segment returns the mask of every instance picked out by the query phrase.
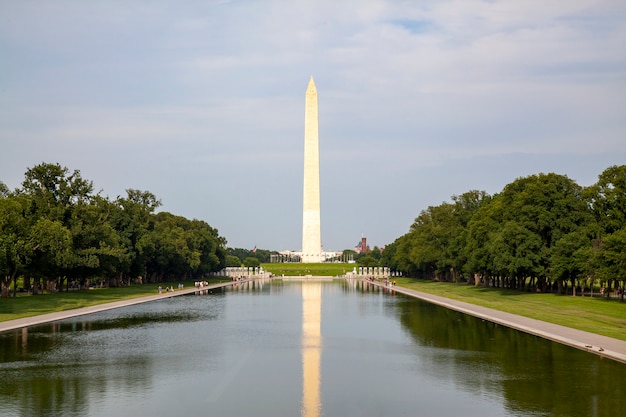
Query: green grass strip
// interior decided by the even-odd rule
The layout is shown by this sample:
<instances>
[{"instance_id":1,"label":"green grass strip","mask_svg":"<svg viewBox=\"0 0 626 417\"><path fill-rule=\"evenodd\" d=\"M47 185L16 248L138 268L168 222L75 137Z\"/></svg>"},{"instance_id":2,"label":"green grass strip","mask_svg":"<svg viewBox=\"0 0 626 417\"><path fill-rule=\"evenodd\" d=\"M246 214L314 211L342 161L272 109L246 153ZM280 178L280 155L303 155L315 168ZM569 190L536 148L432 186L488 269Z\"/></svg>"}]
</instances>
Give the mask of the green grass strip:
<instances>
[{"instance_id":1,"label":"green grass strip","mask_svg":"<svg viewBox=\"0 0 626 417\"><path fill-rule=\"evenodd\" d=\"M626 341L626 302L622 303L615 299L609 300L597 296L593 297L569 296L546 293L531 293L487 287L476 287L461 283L457 284L407 278L395 278L397 285L414 290L445 297L502 311L606 336Z\"/></svg>"},{"instance_id":2,"label":"green grass strip","mask_svg":"<svg viewBox=\"0 0 626 417\"><path fill-rule=\"evenodd\" d=\"M262 268L266 271L272 273L277 276L304 276L308 275L319 276L342 276L349 272L352 272L355 267L359 270L356 264L340 263L263 263Z\"/></svg>"},{"instance_id":3,"label":"green grass strip","mask_svg":"<svg viewBox=\"0 0 626 417\"><path fill-rule=\"evenodd\" d=\"M73 309L147 296L157 294L159 284L164 289L169 286L177 288L180 281L155 284L134 285L114 288L99 288L87 290L77 290L48 294L30 295L24 294L14 298L0 299L0 322ZM193 281L182 281L186 289L195 285ZM213 278L208 282L215 283L227 280L224 276L220 279Z\"/></svg>"}]
</instances>

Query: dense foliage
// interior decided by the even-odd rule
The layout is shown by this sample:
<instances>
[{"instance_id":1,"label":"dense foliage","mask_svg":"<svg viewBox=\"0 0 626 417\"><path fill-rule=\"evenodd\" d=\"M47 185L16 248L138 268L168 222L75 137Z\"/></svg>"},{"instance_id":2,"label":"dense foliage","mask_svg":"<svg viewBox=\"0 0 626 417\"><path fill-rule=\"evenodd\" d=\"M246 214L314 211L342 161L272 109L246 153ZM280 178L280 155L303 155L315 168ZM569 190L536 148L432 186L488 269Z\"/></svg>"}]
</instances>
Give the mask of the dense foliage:
<instances>
[{"instance_id":1,"label":"dense foliage","mask_svg":"<svg viewBox=\"0 0 626 417\"><path fill-rule=\"evenodd\" d=\"M11 282L15 293L18 276L23 280L23 287L37 293L44 289L51 291L73 288L83 288L95 283L112 286L117 286L137 281L148 282L199 277L222 268L226 265L226 240L218 235L218 231L201 220L191 220L165 212L155 213L161 202L150 192L128 189L126 197L119 197L112 201L93 191L93 183L82 178L78 170L71 172L58 164L43 163L27 170L22 186L12 192L0 181L0 277L3 297L8 296Z\"/></svg>"},{"instance_id":2,"label":"dense foliage","mask_svg":"<svg viewBox=\"0 0 626 417\"><path fill-rule=\"evenodd\" d=\"M447 281L465 280L472 283L532 291L564 291L568 283L579 291L596 283L614 289L626 283L626 165L609 167L600 175L597 183L589 187L581 187L568 177L552 173L534 175L518 179L506 186L501 193L491 196L482 191L470 191L438 206L431 206L421 212L407 233L385 248L381 262L409 275Z\"/></svg>"},{"instance_id":3,"label":"dense foliage","mask_svg":"<svg viewBox=\"0 0 626 417\"><path fill-rule=\"evenodd\" d=\"M232 264L227 265L229 266L238 267L243 265L245 260L249 258L256 258L259 263L269 263L271 259L271 254L277 254L278 252L262 249L257 249L256 247L250 250L241 248L228 248L227 251ZM237 260L233 259L237 257Z\"/></svg>"}]
</instances>

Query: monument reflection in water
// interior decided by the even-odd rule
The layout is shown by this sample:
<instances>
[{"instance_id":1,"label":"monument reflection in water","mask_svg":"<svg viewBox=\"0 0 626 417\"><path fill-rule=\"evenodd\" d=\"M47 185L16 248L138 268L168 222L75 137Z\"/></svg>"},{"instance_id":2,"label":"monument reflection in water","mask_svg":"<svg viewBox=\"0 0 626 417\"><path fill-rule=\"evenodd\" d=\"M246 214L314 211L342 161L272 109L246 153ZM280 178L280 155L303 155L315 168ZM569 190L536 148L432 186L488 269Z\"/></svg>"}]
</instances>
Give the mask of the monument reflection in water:
<instances>
[{"instance_id":1,"label":"monument reflection in water","mask_svg":"<svg viewBox=\"0 0 626 417\"><path fill-rule=\"evenodd\" d=\"M302 417L317 417L321 415L320 384L321 342L321 306L322 286L322 282L310 282L302 285L302 359L303 383Z\"/></svg>"},{"instance_id":2,"label":"monument reflection in water","mask_svg":"<svg viewBox=\"0 0 626 417\"><path fill-rule=\"evenodd\" d=\"M278 281L252 282L201 296L182 296L0 334L0 416L91 417L128 416L215 416L224 417L255 416L281 417L304 416L394 416L411 415L480 417L489 416L527 417L546 416L571 417L609 417L625 415L624 394L626 390L625 365L369 285L365 282L345 280L331 282L304 280L297 282Z\"/></svg>"}]
</instances>

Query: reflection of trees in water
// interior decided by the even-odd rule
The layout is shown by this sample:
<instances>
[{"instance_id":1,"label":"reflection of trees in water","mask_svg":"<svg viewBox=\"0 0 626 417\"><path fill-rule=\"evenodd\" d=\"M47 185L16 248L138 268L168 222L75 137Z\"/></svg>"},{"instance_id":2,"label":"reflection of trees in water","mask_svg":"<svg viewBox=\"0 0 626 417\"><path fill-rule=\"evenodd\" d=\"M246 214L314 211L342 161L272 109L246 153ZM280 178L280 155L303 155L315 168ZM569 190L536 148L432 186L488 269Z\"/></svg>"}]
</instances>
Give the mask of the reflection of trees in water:
<instances>
[{"instance_id":1,"label":"reflection of trees in water","mask_svg":"<svg viewBox=\"0 0 626 417\"><path fill-rule=\"evenodd\" d=\"M11 397L13 403L17 398L24 415L84 415L89 409L90 402L98 397L99 393L117 391L121 393L145 388L152 385L149 360L140 359L124 364L119 364L114 367L103 365L75 365L71 367L64 365L56 365L45 368L34 369L30 372L21 372L8 389L3 387L2 392Z\"/></svg>"},{"instance_id":2,"label":"reflection of trees in water","mask_svg":"<svg viewBox=\"0 0 626 417\"><path fill-rule=\"evenodd\" d=\"M223 306L223 294L200 299L183 296L171 299L167 302L157 302L108 311L0 334L0 404L20 404L15 415L88 415L90 404L100 396L126 396L130 392L144 392L153 386L152 378L158 367L166 368L160 372L170 372L178 367L191 366L189 358L180 354L192 327L191 335L200 321L214 321L219 319ZM202 352L210 357L219 346L207 345ZM8 411L2 408L0 414Z\"/></svg>"},{"instance_id":3,"label":"reflection of trees in water","mask_svg":"<svg viewBox=\"0 0 626 417\"><path fill-rule=\"evenodd\" d=\"M418 352L423 371L447 380L452 376L461 388L476 395L489 396L495 394L506 399L508 408L513 414L526 415L531 412L554 416L614 416L624 412L624 395L626 388L625 368L622 364L473 317L418 300L401 297L397 303L397 312L403 326L421 347Z\"/></svg>"},{"instance_id":4,"label":"reflection of trees in water","mask_svg":"<svg viewBox=\"0 0 626 417\"><path fill-rule=\"evenodd\" d=\"M15 415L44 416L88 415L91 401L98 398L100 393L115 391L122 393L141 391L152 385L152 362L150 358L138 355L116 362L107 353L108 346L102 345L101 361L95 356L88 360L85 355L67 357L57 350L52 355L40 354L34 356L43 356L42 361L24 362L17 362L9 369L0 369L0 404L19 404L19 410Z\"/></svg>"}]
</instances>

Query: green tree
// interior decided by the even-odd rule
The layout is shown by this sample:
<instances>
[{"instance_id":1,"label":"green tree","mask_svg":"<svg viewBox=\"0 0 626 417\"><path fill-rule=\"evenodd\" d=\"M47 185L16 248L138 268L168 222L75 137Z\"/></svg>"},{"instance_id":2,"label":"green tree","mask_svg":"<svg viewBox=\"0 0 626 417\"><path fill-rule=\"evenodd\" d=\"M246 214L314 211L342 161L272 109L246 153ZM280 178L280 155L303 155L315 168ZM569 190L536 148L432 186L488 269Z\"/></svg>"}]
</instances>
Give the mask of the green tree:
<instances>
[{"instance_id":1,"label":"green tree","mask_svg":"<svg viewBox=\"0 0 626 417\"><path fill-rule=\"evenodd\" d=\"M5 198L9 196L10 195L10 191L6 185L1 181L0 182L0 198Z\"/></svg>"},{"instance_id":2,"label":"green tree","mask_svg":"<svg viewBox=\"0 0 626 417\"><path fill-rule=\"evenodd\" d=\"M31 241L44 240L32 246L33 252L30 257L31 261L27 269L27 280L25 287L29 284L29 275L33 275L36 283L35 288L39 286L40 278L45 276L47 283L47 288L54 290L61 288L62 279L75 267L86 260L80 258L72 244L72 224L75 219L75 211L78 207L89 203L92 198L93 184L81 177L80 171L76 170L70 173L68 169L57 164L43 163L27 170L19 193L29 196L30 207L24 212L25 219L31 226L31 233L38 230L42 235L32 235ZM51 242L46 242L45 238L60 239L57 243L63 241L66 233L70 233L70 246L61 249Z\"/></svg>"},{"instance_id":3,"label":"green tree","mask_svg":"<svg viewBox=\"0 0 626 417\"><path fill-rule=\"evenodd\" d=\"M66 222L71 214L71 207L78 203L87 201L93 190L93 184L81 177L80 171L76 170L70 174L68 168L62 167L58 164L42 163L27 170L22 186L22 191L31 197L32 205L31 211L37 215L46 217L51 220L56 221Z\"/></svg>"},{"instance_id":4,"label":"green tree","mask_svg":"<svg viewBox=\"0 0 626 417\"><path fill-rule=\"evenodd\" d=\"M181 216L176 216L167 212L161 212L153 216L153 226L138 240L137 247L140 254L145 261L146 275L149 282L155 282L165 279L175 279L195 277L201 277L208 273L217 271L223 268L226 264L225 240L219 237L216 230L203 221L195 220L189 220Z\"/></svg>"},{"instance_id":5,"label":"green tree","mask_svg":"<svg viewBox=\"0 0 626 417\"><path fill-rule=\"evenodd\" d=\"M472 190L461 195L452 197L453 203L445 202L438 206L431 206L421 212L412 225L408 234L391 246L393 254L392 268L409 268L409 273L414 273L421 276L445 280L457 281L464 277L464 269L469 256L466 250L468 235L467 228L475 212L488 201L489 197L484 191Z\"/></svg>"},{"instance_id":6,"label":"green tree","mask_svg":"<svg viewBox=\"0 0 626 417\"><path fill-rule=\"evenodd\" d=\"M27 244L30 231L30 226L24 216L24 209L30 205L27 196L11 195L7 193L0 197L0 284L1 288L0 295L4 298L9 296L9 285L13 281L14 289L14 296L17 289L17 277L29 263L31 258L31 251Z\"/></svg>"},{"instance_id":7,"label":"green tree","mask_svg":"<svg viewBox=\"0 0 626 417\"><path fill-rule=\"evenodd\" d=\"M168 279L188 278L192 275L192 270L200 265L200 252L189 244L183 222L187 219L178 217L166 212L162 212L155 215L153 227L141 237L137 245L140 255L145 258L146 275L149 282L156 282Z\"/></svg>"},{"instance_id":8,"label":"green tree","mask_svg":"<svg viewBox=\"0 0 626 417\"><path fill-rule=\"evenodd\" d=\"M99 196L93 196L89 202L76 204L73 208L72 215L68 223L72 235L73 251L72 267L66 271L68 286L70 279L76 285L83 287L87 286L89 278L97 276L104 279L111 285L122 285L122 273L129 262L130 257L127 248L120 244L120 237L109 220L111 215L115 208L113 203Z\"/></svg>"},{"instance_id":9,"label":"green tree","mask_svg":"<svg viewBox=\"0 0 626 417\"><path fill-rule=\"evenodd\" d=\"M584 282L586 278L591 276L590 266L592 253L591 238L583 227L567 234L557 241L552 248L550 263L550 274L560 282L570 281L572 288L572 295L576 296L576 280L580 283L584 292Z\"/></svg>"},{"instance_id":10,"label":"green tree","mask_svg":"<svg viewBox=\"0 0 626 417\"><path fill-rule=\"evenodd\" d=\"M374 257L370 255L366 255L362 257L361 257L356 261L357 265L361 266L362 267L374 267L379 266L379 261Z\"/></svg>"},{"instance_id":11,"label":"green tree","mask_svg":"<svg viewBox=\"0 0 626 417\"><path fill-rule=\"evenodd\" d=\"M254 267L258 267L261 265L260 260L254 257L247 257L243 262L244 267L249 267L247 268Z\"/></svg>"},{"instance_id":12,"label":"green tree","mask_svg":"<svg viewBox=\"0 0 626 417\"><path fill-rule=\"evenodd\" d=\"M193 219L189 223L187 230L187 238L189 245L200 252L200 263L193 273L200 276L223 269L226 265L226 252L225 247L227 242L224 238L219 236L218 231L205 222L197 219Z\"/></svg>"},{"instance_id":13,"label":"green tree","mask_svg":"<svg viewBox=\"0 0 626 417\"><path fill-rule=\"evenodd\" d=\"M494 275L495 266L493 250L490 250L489 242L494 233L496 233L499 224L495 217L500 203L496 198L489 203L479 208L468 224L465 233L466 236L464 252L467 260L464 266L464 270L468 276L473 276L475 285L483 284L488 287Z\"/></svg>"},{"instance_id":14,"label":"green tree","mask_svg":"<svg viewBox=\"0 0 626 417\"><path fill-rule=\"evenodd\" d=\"M119 236L119 242L128 256L121 266L121 273L127 275L128 282L135 278L145 275L146 271L146 259L141 253L138 243L153 225L152 213L162 204L153 193L134 189L127 189L125 198L118 197L111 211L110 223Z\"/></svg>"},{"instance_id":15,"label":"green tree","mask_svg":"<svg viewBox=\"0 0 626 417\"><path fill-rule=\"evenodd\" d=\"M226 241L217 231L204 221L188 219L168 213L154 213L160 202L151 192L127 189L127 197L113 201L93 193L93 183L82 178L78 169L72 172L58 164L42 163L27 170L21 188L12 193L0 182L0 284L2 296L7 296L11 280L15 286L17 275L23 274L25 288L33 279L35 292L42 290L41 279L51 291L63 288L63 283L85 286L92 279L112 285L121 285L139 276L150 275L146 279L183 278L193 276L201 277L208 273L218 271L226 265Z\"/></svg>"},{"instance_id":16,"label":"green tree","mask_svg":"<svg viewBox=\"0 0 626 417\"><path fill-rule=\"evenodd\" d=\"M618 286L617 284L621 282L621 288L624 289L626 282L626 227L609 235L602 241L600 248L599 256L601 261L599 269L599 275L602 280L607 282L609 288L614 288Z\"/></svg>"},{"instance_id":17,"label":"green tree","mask_svg":"<svg viewBox=\"0 0 626 417\"><path fill-rule=\"evenodd\" d=\"M269 263L271 259L271 254L277 254L277 252L273 252L268 250L258 249L255 246L252 250L240 248L228 248L227 251L228 255L237 256L243 264L244 260L249 257L257 258L261 263Z\"/></svg>"},{"instance_id":18,"label":"green tree","mask_svg":"<svg viewBox=\"0 0 626 417\"><path fill-rule=\"evenodd\" d=\"M398 270L397 265L395 259L397 252L398 245L397 240L390 244L387 244L381 254L380 263L382 266L386 266L390 268L395 271Z\"/></svg>"},{"instance_id":19,"label":"green tree","mask_svg":"<svg viewBox=\"0 0 626 417\"><path fill-rule=\"evenodd\" d=\"M379 262L382 256L382 254L381 250L378 246L374 246L367 255L373 257L378 262Z\"/></svg>"},{"instance_id":20,"label":"green tree","mask_svg":"<svg viewBox=\"0 0 626 417\"><path fill-rule=\"evenodd\" d=\"M624 287L622 272L619 268L623 247L620 247L626 225L626 165L608 167L599 175L597 183L587 189L586 193L595 221L595 236L591 257L592 271L590 276L605 281L609 290L621 280Z\"/></svg>"},{"instance_id":21,"label":"green tree","mask_svg":"<svg viewBox=\"0 0 626 417\"><path fill-rule=\"evenodd\" d=\"M241 260L236 256L231 255L227 255L226 258L226 266L229 267L240 267L242 264Z\"/></svg>"},{"instance_id":22,"label":"green tree","mask_svg":"<svg viewBox=\"0 0 626 417\"><path fill-rule=\"evenodd\" d=\"M501 277L501 284L512 289L522 289L526 277L544 275L545 271L541 267L540 255L542 251L542 243L538 235L514 220L510 220L489 236L488 249L491 253L493 265L492 269Z\"/></svg>"},{"instance_id":23,"label":"green tree","mask_svg":"<svg viewBox=\"0 0 626 417\"><path fill-rule=\"evenodd\" d=\"M437 278L441 277L446 273L447 253L445 253L445 247L447 239L444 223L450 219L452 207L449 203L445 203L439 206L431 206L422 211L411 226L410 231L412 235L410 241L410 249L409 256L412 264L415 265L424 277L433 278Z\"/></svg>"},{"instance_id":24,"label":"green tree","mask_svg":"<svg viewBox=\"0 0 626 417\"><path fill-rule=\"evenodd\" d=\"M601 227L604 233L609 234L626 228L626 165L612 166L603 171L598 178L598 182L587 190L587 194L589 199L592 210L598 223Z\"/></svg>"},{"instance_id":25,"label":"green tree","mask_svg":"<svg viewBox=\"0 0 626 417\"><path fill-rule=\"evenodd\" d=\"M473 283L475 279L473 271L468 273L466 266L471 255L466 251L469 234L469 224L479 209L489 203L491 196L484 191L478 190L471 190L460 195L453 195L454 208L453 212L454 220L454 229L451 234L450 249L452 263L451 268L454 280L456 280L456 275L461 274L466 277L468 282Z\"/></svg>"},{"instance_id":26,"label":"green tree","mask_svg":"<svg viewBox=\"0 0 626 417\"><path fill-rule=\"evenodd\" d=\"M506 186L503 191L492 199L483 210L478 211L476 220L471 220L467 251L474 252L470 259L470 265L480 271L489 271L496 283L505 283L514 288L523 289L526 277L530 277L529 286L535 285L535 279L538 280L536 288L547 288L547 282L552 248L558 240L589 222L590 214L583 196L583 189L570 179L564 176L551 173L535 175L518 179ZM563 282L561 278L556 278L560 286Z\"/></svg>"},{"instance_id":27,"label":"green tree","mask_svg":"<svg viewBox=\"0 0 626 417\"><path fill-rule=\"evenodd\" d=\"M72 238L71 233L60 221L52 220L45 218L40 218L30 230L29 238L26 244L27 250L31 251L31 271L35 276L34 289L34 293L41 291L41 278L45 278L47 284L46 288L50 291L56 291L57 278L62 270L71 266L72 258Z\"/></svg>"}]
</instances>

